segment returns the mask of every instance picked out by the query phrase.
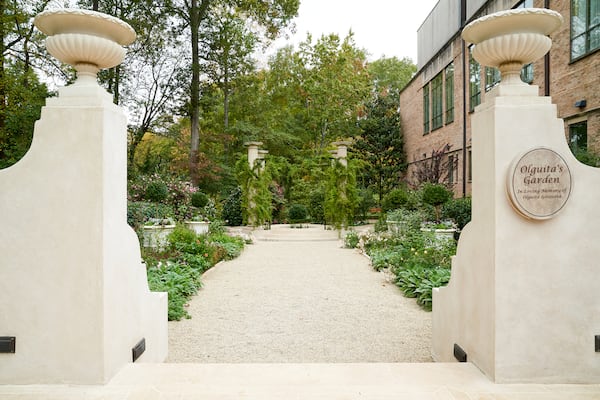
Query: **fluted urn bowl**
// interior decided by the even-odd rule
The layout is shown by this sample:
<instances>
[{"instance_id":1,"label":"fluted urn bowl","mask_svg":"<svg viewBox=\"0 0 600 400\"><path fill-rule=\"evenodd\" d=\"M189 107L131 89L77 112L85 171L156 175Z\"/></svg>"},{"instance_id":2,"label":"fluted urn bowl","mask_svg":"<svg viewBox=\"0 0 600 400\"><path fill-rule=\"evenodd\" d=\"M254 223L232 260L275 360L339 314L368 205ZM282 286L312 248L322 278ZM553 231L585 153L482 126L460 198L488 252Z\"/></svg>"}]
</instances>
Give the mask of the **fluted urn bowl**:
<instances>
[{"instance_id":1,"label":"fluted urn bowl","mask_svg":"<svg viewBox=\"0 0 600 400\"><path fill-rule=\"evenodd\" d=\"M503 83L521 83L520 72L522 66L537 60L543 56L550 50L552 42L548 35L557 30L563 22L563 17L557 12L547 9L528 8L503 11L485 16L474 21L465 27L462 34L465 41L475 44L473 51L473 56L480 64L497 68L501 71Z\"/></svg>"},{"instance_id":2,"label":"fluted urn bowl","mask_svg":"<svg viewBox=\"0 0 600 400\"><path fill-rule=\"evenodd\" d=\"M100 69L111 68L121 63L126 53L122 46L131 44L136 38L135 31L126 23L114 17L99 12L77 9L60 9L43 12L37 15L34 21L35 26L43 33L47 35L46 44L48 52L59 60L75 67L79 78L83 76L94 77Z\"/></svg>"}]
</instances>

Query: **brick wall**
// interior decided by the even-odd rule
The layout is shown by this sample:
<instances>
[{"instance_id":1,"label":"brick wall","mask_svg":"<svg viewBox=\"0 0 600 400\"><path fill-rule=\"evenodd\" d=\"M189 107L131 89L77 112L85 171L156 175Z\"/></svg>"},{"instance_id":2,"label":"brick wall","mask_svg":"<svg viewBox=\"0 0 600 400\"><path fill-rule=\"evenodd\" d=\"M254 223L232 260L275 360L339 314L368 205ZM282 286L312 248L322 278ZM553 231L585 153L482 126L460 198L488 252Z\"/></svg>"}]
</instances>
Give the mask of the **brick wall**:
<instances>
[{"instance_id":1,"label":"brick wall","mask_svg":"<svg viewBox=\"0 0 600 400\"><path fill-rule=\"evenodd\" d=\"M588 132L588 146L592 151L600 152L600 50L574 62L570 61L570 1L552 1L550 7L564 16L564 22L561 28L551 36L553 44L550 54L550 95L558 110L558 117L565 119L565 134L568 135L568 124L587 120ZM451 153L458 156L458 163L453 188L456 196L462 196L463 192L462 178L463 174L463 126L466 122L467 133L467 160L466 165L468 177L470 142L470 112L465 122L463 118L463 74L461 57L462 41L458 36L450 46L453 50L452 59L454 63L454 121L424 135L423 128L423 87L426 83L421 71L402 92L400 98L400 108L406 152L409 164L407 177L410 181L419 160L430 157L432 149L438 149L447 144L451 144ZM534 77L533 84L539 86L540 95L544 95L545 85L545 73L544 58L534 62ZM485 85L484 68L482 68L481 82L482 86L482 102L485 101ZM585 99L587 104L585 108L575 107L574 102ZM534 0L534 7L543 7L544 0ZM467 178L466 189L468 195L471 191L470 182ZM428 70L428 80L436 75ZM469 101L467 88L467 106Z\"/></svg>"}]
</instances>

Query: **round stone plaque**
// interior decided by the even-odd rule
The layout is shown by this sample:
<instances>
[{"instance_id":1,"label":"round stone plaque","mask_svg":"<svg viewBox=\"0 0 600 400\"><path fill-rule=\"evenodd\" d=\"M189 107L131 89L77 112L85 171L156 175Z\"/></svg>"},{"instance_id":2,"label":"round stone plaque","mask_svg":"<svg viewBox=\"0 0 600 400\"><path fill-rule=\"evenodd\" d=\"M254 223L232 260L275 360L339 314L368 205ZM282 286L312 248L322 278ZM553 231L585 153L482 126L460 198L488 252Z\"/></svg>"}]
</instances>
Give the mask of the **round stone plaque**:
<instances>
[{"instance_id":1,"label":"round stone plaque","mask_svg":"<svg viewBox=\"0 0 600 400\"><path fill-rule=\"evenodd\" d=\"M570 196L572 187L572 176L567 164L560 154L548 148L535 148L525 153L514 161L509 169L507 179L507 191L511 202L516 211L528 218L539 220L552 218L564 207Z\"/></svg>"}]
</instances>

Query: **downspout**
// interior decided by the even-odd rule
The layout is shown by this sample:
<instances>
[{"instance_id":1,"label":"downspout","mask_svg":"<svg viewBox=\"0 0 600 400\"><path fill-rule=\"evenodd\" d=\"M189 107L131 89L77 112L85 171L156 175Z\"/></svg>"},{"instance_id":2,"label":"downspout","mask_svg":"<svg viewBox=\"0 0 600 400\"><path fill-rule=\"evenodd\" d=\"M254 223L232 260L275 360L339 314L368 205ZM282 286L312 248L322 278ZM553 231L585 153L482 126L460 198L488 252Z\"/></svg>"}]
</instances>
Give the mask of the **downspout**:
<instances>
[{"instance_id":1,"label":"downspout","mask_svg":"<svg viewBox=\"0 0 600 400\"><path fill-rule=\"evenodd\" d=\"M461 51L462 59L463 83L462 93L463 101L463 141L462 145L463 149L462 164L463 162L462 171L462 193L463 197L466 197L467 165L467 103L466 105L467 98L466 94L467 88L467 80L466 51L466 44L464 39L461 39L462 47ZM464 27L466 22L466 4L467 0L461 0L460 21L461 32Z\"/></svg>"},{"instance_id":2,"label":"downspout","mask_svg":"<svg viewBox=\"0 0 600 400\"><path fill-rule=\"evenodd\" d=\"M545 96L550 96L550 52L547 52L544 57L544 90ZM544 8L549 9L550 7L550 2L549 0L545 0L544 3Z\"/></svg>"}]
</instances>

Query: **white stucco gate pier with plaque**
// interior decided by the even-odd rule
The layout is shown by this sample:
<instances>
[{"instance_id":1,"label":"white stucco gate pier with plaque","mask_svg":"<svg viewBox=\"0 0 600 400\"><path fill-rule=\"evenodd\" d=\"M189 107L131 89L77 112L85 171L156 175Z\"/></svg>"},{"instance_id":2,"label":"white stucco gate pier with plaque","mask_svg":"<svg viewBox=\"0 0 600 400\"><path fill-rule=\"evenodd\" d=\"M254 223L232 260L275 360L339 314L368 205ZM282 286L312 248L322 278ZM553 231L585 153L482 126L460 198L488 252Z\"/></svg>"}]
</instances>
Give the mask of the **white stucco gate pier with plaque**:
<instances>
[{"instance_id":1,"label":"white stucco gate pier with plaque","mask_svg":"<svg viewBox=\"0 0 600 400\"><path fill-rule=\"evenodd\" d=\"M462 34L466 41L475 44L474 56L483 65L500 67L503 81L487 95L484 103L478 106L472 117L473 196L472 201L472 220L462 233L452 267L452 277L448 286L433 292L433 354L436 361L470 361L497 383L600 383L600 251L598 229L600 222L600 170L583 165L574 158L567 144L563 121L557 118L556 107L548 97L540 97L538 87L526 85L519 80L521 65L537 60L552 46L548 35L558 28L562 20L560 15L549 10L526 9L506 11L481 18L465 28Z\"/></svg>"},{"instance_id":2,"label":"white stucco gate pier with plaque","mask_svg":"<svg viewBox=\"0 0 600 400\"><path fill-rule=\"evenodd\" d=\"M167 294L149 292L145 265L141 261L139 241L134 231L127 225L126 166L126 119L124 111L113 103L112 98L96 81L97 70L120 64L125 54L123 47L135 40L135 33L130 26L113 17L90 11L64 9L44 12L36 17L36 26L47 35L46 46L52 55L76 68L79 77L74 84L59 89L58 97L48 99L35 126L33 141L28 153L16 164L0 172L0 212L2 223L0 234L0 384L99 384L107 382L124 366L133 362L163 362L167 355Z\"/></svg>"}]
</instances>

